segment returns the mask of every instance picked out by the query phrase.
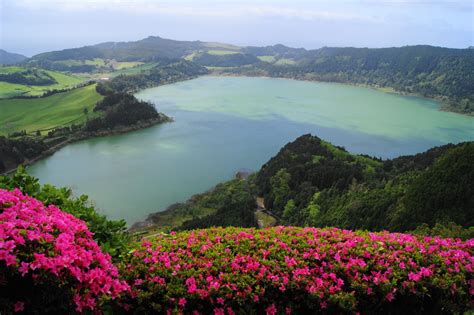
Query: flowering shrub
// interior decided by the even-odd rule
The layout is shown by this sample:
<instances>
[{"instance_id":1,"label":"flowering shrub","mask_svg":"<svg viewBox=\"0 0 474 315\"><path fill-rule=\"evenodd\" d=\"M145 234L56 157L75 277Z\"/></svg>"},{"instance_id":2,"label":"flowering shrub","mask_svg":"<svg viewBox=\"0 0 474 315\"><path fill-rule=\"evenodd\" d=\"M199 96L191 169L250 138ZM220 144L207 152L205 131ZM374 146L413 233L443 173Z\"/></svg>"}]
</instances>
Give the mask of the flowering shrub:
<instances>
[{"instance_id":1,"label":"flowering shrub","mask_svg":"<svg viewBox=\"0 0 474 315\"><path fill-rule=\"evenodd\" d=\"M78 197L74 197L71 189L65 187L59 188L48 184L40 185L39 180L36 178L27 174L24 166L19 166L16 172L10 176L0 176L0 189L12 190L16 188L20 189L23 193L40 201L47 206L52 204L64 211L73 215L86 223L88 228L93 234L93 238L99 245L103 251L108 253L116 260L120 259L120 255L127 250L127 246L129 243L128 233L126 233L126 224L124 220L115 221L107 219L104 215L99 214L94 207L89 203L87 195L82 195Z\"/></svg>"},{"instance_id":2,"label":"flowering shrub","mask_svg":"<svg viewBox=\"0 0 474 315\"><path fill-rule=\"evenodd\" d=\"M70 313L74 311L82 312L87 309L94 310L106 299L116 298L120 293L128 289L128 285L119 279L118 269L111 263L110 256L101 251L84 222L52 205L46 207L40 201L24 195L17 189L11 192L0 189L0 313L24 311L40 313Z\"/></svg>"},{"instance_id":3,"label":"flowering shrub","mask_svg":"<svg viewBox=\"0 0 474 315\"><path fill-rule=\"evenodd\" d=\"M145 240L129 256L122 264L122 274L127 278L132 289L124 304L137 313L212 313L216 314L251 313L275 314L286 313L351 313L355 312L372 313L417 313L463 312L473 306L474 284L473 274L474 262L473 252L474 239L466 241L433 237L416 237L408 234L355 232L333 228L322 229L312 228L277 227L263 230L235 228L216 228L158 236L153 241Z\"/></svg>"}]
</instances>

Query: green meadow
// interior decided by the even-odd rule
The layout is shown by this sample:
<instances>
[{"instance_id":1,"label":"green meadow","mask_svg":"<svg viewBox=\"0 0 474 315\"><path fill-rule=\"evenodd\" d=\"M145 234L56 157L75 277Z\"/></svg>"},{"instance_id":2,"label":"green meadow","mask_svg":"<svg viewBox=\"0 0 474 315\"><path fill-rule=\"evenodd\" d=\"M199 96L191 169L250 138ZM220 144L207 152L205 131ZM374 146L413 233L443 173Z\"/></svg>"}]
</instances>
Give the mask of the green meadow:
<instances>
[{"instance_id":1,"label":"green meadow","mask_svg":"<svg viewBox=\"0 0 474 315\"><path fill-rule=\"evenodd\" d=\"M241 47L230 44L221 43L213 42L204 43L205 46L212 49L228 50L232 50L237 51L241 50Z\"/></svg>"},{"instance_id":2,"label":"green meadow","mask_svg":"<svg viewBox=\"0 0 474 315\"><path fill-rule=\"evenodd\" d=\"M296 61L292 59L286 58L281 58L274 64L281 65L292 65L296 64Z\"/></svg>"},{"instance_id":3,"label":"green meadow","mask_svg":"<svg viewBox=\"0 0 474 315\"><path fill-rule=\"evenodd\" d=\"M97 68L109 68L112 70L118 70L135 67L145 63L138 61L118 61L111 59L93 58L95 59L78 60L74 59L70 59L58 61L55 61L55 63L60 64L67 66L78 66L87 65L94 66Z\"/></svg>"},{"instance_id":4,"label":"green meadow","mask_svg":"<svg viewBox=\"0 0 474 315\"><path fill-rule=\"evenodd\" d=\"M266 55L262 56L258 56L258 60L259 59L265 62L273 63L275 60L276 59L275 56L271 55Z\"/></svg>"},{"instance_id":5,"label":"green meadow","mask_svg":"<svg viewBox=\"0 0 474 315\"><path fill-rule=\"evenodd\" d=\"M207 53L213 55L224 55L237 54L241 52L236 51L224 50L220 50L214 49L212 50L208 50Z\"/></svg>"},{"instance_id":6,"label":"green meadow","mask_svg":"<svg viewBox=\"0 0 474 315\"><path fill-rule=\"evenodd\" d=\"M38 130L48 130L57 127L71 124L81 122L96 115L93 111L94 106L103 97L95 91L95 85L90 85L84 87L42 98L30 99L8 99L0 100L0 135L5 135L16 131L25 130L28 132L35 132ZM87 108L88 114L84 114L84 108Z\"/></svg>"},{"instance_id":7,"label":"green meadow","mask_svg":"<svg viewBox=\"0 0 474 315\"><path fill-rule=\"evenodd\" d=\"M9 98L18 96L22 95L31 96L37 96L42 94L49 90L69 88L74 86L84 81L84 78L54 71L44 70L40 70L46 73L53 77L57 82L57 83L49 85L43 85L39 86L33 85L26 85L6 82L4 81L0 81L0 98ZM0 73L4 73L6 74L24 71L26 69L22 67L0 67Z\"/></svg>"}]
</instances>

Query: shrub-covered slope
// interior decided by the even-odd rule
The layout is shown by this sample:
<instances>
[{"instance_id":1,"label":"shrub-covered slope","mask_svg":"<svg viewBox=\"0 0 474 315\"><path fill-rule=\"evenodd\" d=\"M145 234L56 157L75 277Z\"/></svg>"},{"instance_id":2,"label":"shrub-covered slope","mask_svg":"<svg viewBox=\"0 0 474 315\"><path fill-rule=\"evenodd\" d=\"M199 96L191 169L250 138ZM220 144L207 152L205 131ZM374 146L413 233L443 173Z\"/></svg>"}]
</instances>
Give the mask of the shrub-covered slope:
<instances>
[{"instance_id":1,"label":"shrub-covered slope","mask_svg":"<svg viewBox=\"0 0 474 315\"><path fill-rule=\"evenodd\" d=\"M115 298L129 286L120 280L118 270L112 263L109 255L103 253L84 222L70 214L63 212L54 205L46 206L38 200L24 195L17 189L11 192L0 189L0 311L4 314L24 311L30 314L46 314L71 313L98 309L103 301Z\"/></svg>"},{"instance_id":2,"label":"shrub-covered slope","mask_svg":"<svg viewBox=\"0 0 474 315\"><path fill-rule=\"evenodd\" d=\"M126 231L126 222L123 220L115 221L109 220L103 215L99 214L91 203L86 195L74 196L71 189L65 187L59 188L49 184L41 185L38 179L28 175L23 167L19 167L16 173L9 176L0 176L0 188L11 191L15 189L20 189L24 194L36 199L41 202L46 206L53 205L81 220L85 221L89 230L93 234L93 238L101 247L104 252L106 252L116 259L125 251L128 243L129 237Z\"/></svg>"}]
</instances>

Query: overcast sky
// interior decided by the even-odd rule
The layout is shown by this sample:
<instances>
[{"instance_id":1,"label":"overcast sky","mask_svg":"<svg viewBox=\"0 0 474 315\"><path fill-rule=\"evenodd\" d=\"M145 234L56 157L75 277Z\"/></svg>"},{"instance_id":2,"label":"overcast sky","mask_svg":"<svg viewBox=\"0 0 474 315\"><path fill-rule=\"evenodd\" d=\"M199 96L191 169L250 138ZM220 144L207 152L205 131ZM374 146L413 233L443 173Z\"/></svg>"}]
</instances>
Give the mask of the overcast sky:
<instances>
[{"instance_id":1,"label":"overcast sky","mask_svg":"<svg viewBox=\"0 0 474 315\"><path fill-rule=\"evenodd\" d=\"M0 48L30 56L40 52L82 46L107 41L125 41L136 40L152 35L181 40L217 41L242 45L269 45L279 43L294 47L317 48L324 46L384 47L420 44L462 48L474 45L474 0L440 0L436 1L420 0L361 0L285 1L281 0L225 1L205 1L117 0L0 0Z\"/></svg>"}]
</instances>

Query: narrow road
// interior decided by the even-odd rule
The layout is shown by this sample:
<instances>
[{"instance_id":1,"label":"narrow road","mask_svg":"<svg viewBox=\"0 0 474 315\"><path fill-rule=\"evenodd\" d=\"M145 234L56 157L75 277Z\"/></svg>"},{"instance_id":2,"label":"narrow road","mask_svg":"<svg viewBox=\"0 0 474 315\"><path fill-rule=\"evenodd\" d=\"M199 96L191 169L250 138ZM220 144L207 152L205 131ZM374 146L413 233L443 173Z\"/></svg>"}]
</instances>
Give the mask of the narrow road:
<instances>
[{"instance_id":1,"label":"narrow road","mask_svg":"<svg viewBox=\"0 0 474 315\"><path fill-rule=\"evenodd\" d=\"M270 211L265 208L264 198L262 197L257 197L256 200L256 204L255 217L257 218L257 222L258 226L260 229L265 228L269 226L274 226L279 220L280 222L279 218ZM264 219L258 219L258 217L262 217L263 216L259 215L260 213L266 216L272 217L275 221L275 223L269 223L268 221L266 225Z\"/></svg>"}]
</instances>

